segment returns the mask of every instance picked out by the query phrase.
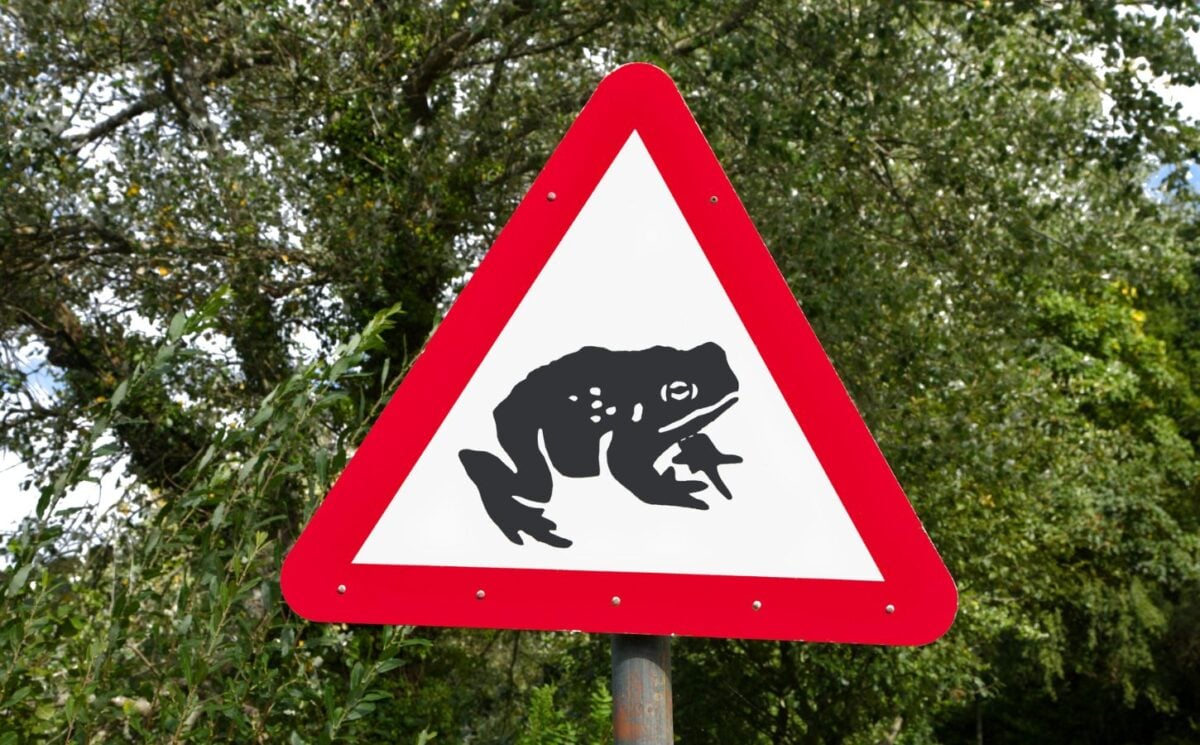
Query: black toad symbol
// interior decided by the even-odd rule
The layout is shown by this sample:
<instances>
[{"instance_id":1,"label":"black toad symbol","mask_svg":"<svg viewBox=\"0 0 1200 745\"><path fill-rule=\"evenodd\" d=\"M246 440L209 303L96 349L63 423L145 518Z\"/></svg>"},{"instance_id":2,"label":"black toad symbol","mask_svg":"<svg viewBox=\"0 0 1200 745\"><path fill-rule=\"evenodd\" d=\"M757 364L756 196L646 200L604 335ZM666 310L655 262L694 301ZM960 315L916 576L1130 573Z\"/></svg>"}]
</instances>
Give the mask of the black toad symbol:
<instances>
[{"instance_id":1,"label":"black toad symbol","mask_svg":"<svg viewBox=\"0 0 1200 745\"><path fill-rule=\"evenodd\" d=\"M632 351L617 351L587 346L531 371L493 411L499 443L516 467L515 472L493 453L465 449L458 452L461 462L478 489L487 514L509 540L522 545L521 531L547 545L564 548L573 542L554 533L557 524L542 515L545 510L518 502L515 497L546 504L551 498L553 486L550 464L564 477L591 477L600 474L600 438L609 432L613 433L606 457L611 475L637 498L649 504L708 509L707 503L691 495L708 487L702 480L677 481L672 466L659 473L654 464L671 445L681 445L673 462L703 473L726 499L732 496L717 471L720 465L742 462L740 457L721 453L701 430L737 402L738 382L721 347L710 342L686 351L662 346ZM539 448L539 431L550 463Z\"/></svg>"}]
</instances>

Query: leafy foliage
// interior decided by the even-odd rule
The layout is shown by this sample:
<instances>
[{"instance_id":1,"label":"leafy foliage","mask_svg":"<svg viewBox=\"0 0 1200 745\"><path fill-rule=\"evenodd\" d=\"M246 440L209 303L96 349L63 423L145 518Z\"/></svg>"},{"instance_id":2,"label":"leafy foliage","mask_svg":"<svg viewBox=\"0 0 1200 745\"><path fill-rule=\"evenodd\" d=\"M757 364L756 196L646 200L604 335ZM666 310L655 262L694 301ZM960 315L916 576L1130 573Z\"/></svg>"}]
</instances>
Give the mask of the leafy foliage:
<instances>
[{"instance_id":1,"label":"leafy foliage","mask_svg":"<svg viewBox=\"0 0 1200 745\"><path fill-rule=\"evenodd\" d=\"M1195 195L1185 177L1200 152L1198 129L1162 98L1156 84L1200 84L1189 36L1200 31L1193 4L1163 0L1132 11L1112 1L1054 6L1035 3L625 2L360 3L222 0L0 0L0 225L1 445L36 473L37 512L7 539L0 562L0 741L605 742L607 644L583 635L316 626L294 618L278 600L278 564L450 300L603 72L622 60L660 63L677 81L960 586L960 617L944 641L916 651L684 639L675 644L677 730L684 742L1183 742L1196 740L1200 567L1200 302ZM62 506L73 486L121 473L117 506L107 512Z\"/></svg>"}]
</instances>

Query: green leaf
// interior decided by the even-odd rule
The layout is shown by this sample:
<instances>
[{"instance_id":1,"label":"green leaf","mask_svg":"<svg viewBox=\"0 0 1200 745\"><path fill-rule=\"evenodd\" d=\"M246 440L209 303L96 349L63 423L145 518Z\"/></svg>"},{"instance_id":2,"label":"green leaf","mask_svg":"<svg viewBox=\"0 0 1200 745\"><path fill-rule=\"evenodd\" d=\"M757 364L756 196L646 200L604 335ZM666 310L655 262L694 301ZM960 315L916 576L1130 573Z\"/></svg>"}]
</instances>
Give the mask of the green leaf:
<instances>
[{"instance_id":1,"label":"green leaf","mask_svg":"<svg viewBox=\"0 0 1200 745\"><path fill-rule=\"evenodd\" d=\"M24 586L34 565L30 562L16 569L9 582L6 594L10 597L16 596Z\"/></svg>"},{"instance_id":2,"label":"green leaf","mask_svg":"<svg viewBox=\"0 0 1200 745\"><path fill-rule=\"evenodd\" d=\"M216 444L209 444L205 450L199 462L196 467L196 472L203 472L205 468L212 459L216 451Z\"/></svg>"},{"instance_id":3,"label":"green leaf","mask_svg":"<svg viewBox=\"0 0 1200 745\"><path fill-rule=\"evenodd\" d=\"M98 458L116 454L121 452L121 446L115 442L110 442L99 446L92 451L92 456Z\"/></svg>"},{"instance_id":4,"label":"green leaf","mask_svg":"<svg viewBox=\"0 0 1200 745\"><path fill-rule=\"evenodd\" d=\"M186 314L182 311L174 314L170 322L167 334L167 339L172 342L178 341L184 333L188 320Z\"/></svg>"},{"instance_id":5,"label":"green leaf","mask_svg":"<svg viewBox=\"0 0 1200 745\"><path fill-rule=\"evenodd\" d=\"M226 511L226 504L223 502L218 504L214 510L210 523L210 525L213 530L217 530L222 525Z\"/></svg>"},{"instance_id":6,"label":"green leaf","mask_svg":"<svg viewBox=\"0 0 1200 745\"><path fill-rule=\"evenodd\" d=\"M248 429L255 429L268 420L273 415L275 410L273 406L269 405L263 405L247 424Z\"/></svg>"},{"instance_id":7,"label":"green leaf","mask_svg":"<svg viewBox=\"0 0 1200 745\"><path fill-rule=\"evenodd\" d=\"M329 379L335 381L343 376L349 367L355 360L355 356L344 356L335 361L330 370L329 375Z\"/></svg>"},{"instance_id":8,"label":"green leaf","mask_svg":"<svg viewBox=\"0 0 1200 745\"><path fill-rule=\"evenodd\" d=\"M113 393L110 400L110 408L115 411L125 399L129 388L129 382L127 379L121 381L116 388Z\"/></svg>"},{"instance_id":9,"label":"green leaf","mask_svg":"<svg viewBox=\"0 0 1200 745\"><path fill-rule=\"evenodd\" d=\"M244 483L255 470L261 457L257 454L248 459L239 469L237 475L237 482L240 484Z\"/></svg>"},{"instance_id":10,"label":"green leaf","mask_svg":"<svg viewBox=\"0 0 1200 745\"><path fill-rule=\"evenodd\" d=\"M14 706L27 697L31 693L32 689L28 686L23 686L14 691L13 694L4 703L4 707L6 708Z\"/></svg>"}]
</instances>

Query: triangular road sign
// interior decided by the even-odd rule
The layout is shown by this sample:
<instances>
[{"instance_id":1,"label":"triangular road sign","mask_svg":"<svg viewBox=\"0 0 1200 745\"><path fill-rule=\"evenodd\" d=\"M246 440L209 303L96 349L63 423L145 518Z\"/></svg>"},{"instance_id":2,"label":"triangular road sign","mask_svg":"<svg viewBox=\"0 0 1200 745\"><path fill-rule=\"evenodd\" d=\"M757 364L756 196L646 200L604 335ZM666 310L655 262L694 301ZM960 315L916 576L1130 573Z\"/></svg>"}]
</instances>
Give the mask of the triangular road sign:
<instances>
[{"instance_id":1,"label":"triangular road sign","mask_svg":"<svg viewBox=\"0 0 1200 745\"><path fill-rule=\"evenodd\" d=\"M946 631L957 609L953 582L672 81L653 65L622 66L601 83L288 556L281 575L285 599L299 614L317 621L543 629L900 644L928 643Z\"/></svg>"}]
</instances>

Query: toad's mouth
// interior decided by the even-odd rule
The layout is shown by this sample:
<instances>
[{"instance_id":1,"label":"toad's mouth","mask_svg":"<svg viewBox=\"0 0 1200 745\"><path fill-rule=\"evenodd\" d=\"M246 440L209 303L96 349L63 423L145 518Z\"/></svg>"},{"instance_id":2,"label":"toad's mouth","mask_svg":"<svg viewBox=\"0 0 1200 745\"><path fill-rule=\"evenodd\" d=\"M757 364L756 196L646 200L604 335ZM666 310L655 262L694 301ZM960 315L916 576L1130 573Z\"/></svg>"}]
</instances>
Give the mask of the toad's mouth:
<instances>
[{"instance_id":1,"label":"toad's mouth","mask_svg":"<svg viewBox=\"0 0 1200 745\"><path fill-rule=\"evenodd\" d=\"M738 401L737 392L733 391L715 403L705 407L693 410L685 416L658 429L659 433L664 434L680 428L697 418L706 417L710 422Z\"/></svg>"}]
</instances>

